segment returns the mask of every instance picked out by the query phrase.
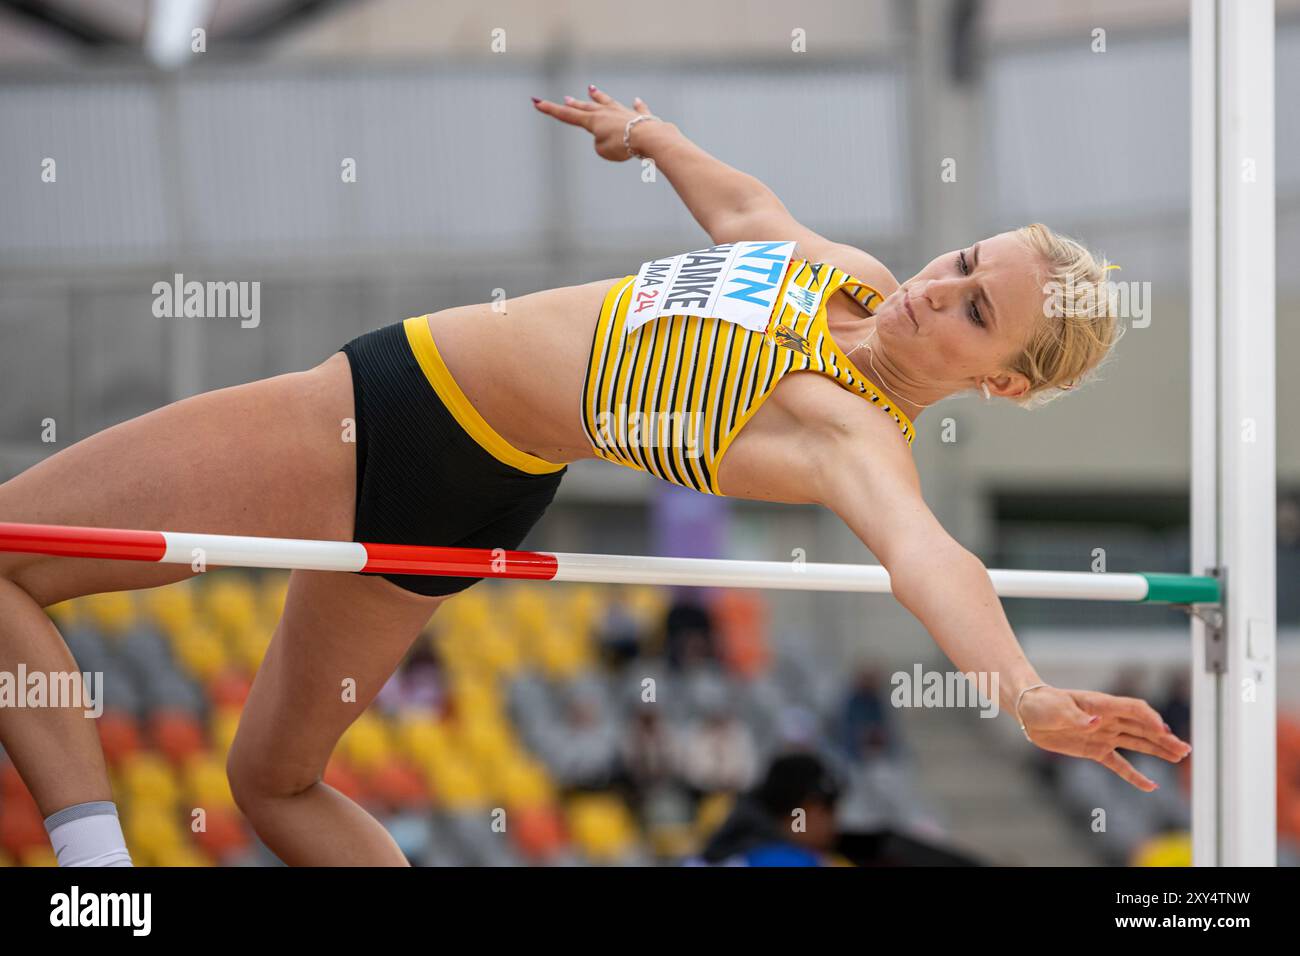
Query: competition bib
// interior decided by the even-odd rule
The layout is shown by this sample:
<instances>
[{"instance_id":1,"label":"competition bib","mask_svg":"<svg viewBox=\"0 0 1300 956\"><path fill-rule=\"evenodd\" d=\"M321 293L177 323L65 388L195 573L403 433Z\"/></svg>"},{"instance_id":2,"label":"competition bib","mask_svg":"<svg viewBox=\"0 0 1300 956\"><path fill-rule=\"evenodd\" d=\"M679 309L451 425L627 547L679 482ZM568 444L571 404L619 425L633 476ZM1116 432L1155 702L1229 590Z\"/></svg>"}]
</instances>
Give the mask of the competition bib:
<instances>
[{"instance_id":1,"label":"competition bib","mask_svg":"<svg viewBox=\"0 0 1300 956\"><path fill-rule=\"evenodd\" d=\"M735 323L753 331L765 332L795 247L796 241L745 241L724 244L644 263L636 276L627 312L625 332L631 332L655 318L668 315L684 315L712 317Z\"/></svg>"}]
</instances>

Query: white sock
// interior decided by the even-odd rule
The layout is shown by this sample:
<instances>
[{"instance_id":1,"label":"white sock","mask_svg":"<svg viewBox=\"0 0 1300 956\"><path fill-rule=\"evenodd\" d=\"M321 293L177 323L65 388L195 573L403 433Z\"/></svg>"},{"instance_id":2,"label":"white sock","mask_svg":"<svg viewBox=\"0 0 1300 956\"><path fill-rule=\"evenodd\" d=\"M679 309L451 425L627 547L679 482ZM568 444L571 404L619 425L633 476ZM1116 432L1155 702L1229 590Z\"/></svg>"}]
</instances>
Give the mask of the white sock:
<instances>
[{"instance_id":1,"label":"white sock","mask_svg":"<svg viewBox=\"0 0 1300 956\"><path fill-rule=\"evenodd\" d=\"M125 843L115 804L110 801L95 801L72 806L59 811L46 818L44 822L60 866L103 867L129 867L133 865Z\"/></svg>"}]
</instances>

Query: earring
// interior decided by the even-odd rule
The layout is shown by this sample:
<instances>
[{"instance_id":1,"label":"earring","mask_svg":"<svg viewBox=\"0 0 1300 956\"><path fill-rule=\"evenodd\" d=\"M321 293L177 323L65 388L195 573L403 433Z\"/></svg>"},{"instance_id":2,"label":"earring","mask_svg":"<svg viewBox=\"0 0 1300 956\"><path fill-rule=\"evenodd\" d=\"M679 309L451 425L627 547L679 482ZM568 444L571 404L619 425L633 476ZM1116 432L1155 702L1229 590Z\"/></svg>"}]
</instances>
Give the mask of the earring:
<instances>
[{"instance_id":1,"label":"earring","mask_svg":"<svg viewBox=\"0 0 1300 956\"><path fill-rule=\"evenodd\" d=\"M986 401L991 401L991 396L990 391L988 387L987 381L983 381L981 385Z\"/></svg>"}]
</instances>

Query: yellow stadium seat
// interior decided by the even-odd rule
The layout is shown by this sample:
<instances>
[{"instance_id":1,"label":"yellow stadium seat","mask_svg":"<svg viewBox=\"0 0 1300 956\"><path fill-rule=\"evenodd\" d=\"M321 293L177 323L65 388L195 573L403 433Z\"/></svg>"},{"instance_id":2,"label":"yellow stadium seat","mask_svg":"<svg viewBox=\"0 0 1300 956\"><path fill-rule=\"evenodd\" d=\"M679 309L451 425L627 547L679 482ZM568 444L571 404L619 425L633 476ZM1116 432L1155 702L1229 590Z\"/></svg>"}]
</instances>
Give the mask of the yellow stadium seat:
<instances>
[{"instance_id":1,"label":"yellow stadium seat","mask_svg":"<svg viewBox=\"0 0 1300 956\"><path fill-rule=\"evenodd\" d=\"M223 571L208 579L202 591L201 602L204 620L225 634L234 634L253 627L258 619L257 597L250 579L243 573Z\"/></svg>"},{"instance_id":2,"label":"yellow stadium seat","mask_svg":"<svg viewBox=\"0 0 1300 956\"><path fill-rule=\"evenodd\" d=\"M132 802L146 802L171 807L175 807L179 792L178 783L170 765L156 753L140 752L125 758L119 775L126 790L128 800Z\"/></svg>"},{"instance_id":3,"label":"yellow stadium seat","mask_svg":"<svg viewBox=\"0 0 1300 956\"><path fill-rule=\"evenodd\" d=\"M119 636L136 624L137 618L133 593L125 591L118 591L85 596L80 600L87 619L108 636Z\"/></svg>"},{"instance_id":4,"label":"yellow stadium seat","mask_svg":"<svg viewBox=\"0 0 1300 956\"><path fill-rule=\"evenodd\" d=\"M547 676L559 680L573 677L588 669L592 665L590 649L582 638L574 632L557 626L552 626L544 629L537 639L538 665Z\"/></svg>"},{"instance_id":5,"label":"yellow stadium seat","mask_svg":"<svg viewBox=\"0 0 1300 956\"><path fill-rule=\"evenodd\" d=\"M1192 867L1192 846L1191 833L1184 831L1158 835L1143 841L1134 852L1131 863L1138 867Z\"/></svg>"},{"instance_id":6,"label":"yellow stadium seat","mask_svg":"<svg viewBox=\"0 0 1300 956\"><path fill-rule=\"evenodd\" d=\"M535 584L513 582L503 587L503 600L497 603L496 607L512 625L521 624L527 626L546 622L553 611L549 591Z\"/></svg>"},{"instance_id":7,"label":"yellow stadium seat","mask_svg":"<svg viewBox=\"0 0 1300 956\"><path fill-rule=\"evenodd\" d=\"M508 760L500 767L497 783L498 790L504 802L511 807L533 807L551 803L555 797L555 788L544 767L529 760L515 757Z\"/></svg>"},{"instance_id":8,"label":"yellow stadium seat","mask_svg":"<svg viewBox=\"0 0 1300 956\"><path fill-rule=\"evenodd\" d=\"M237 730L241 712L238 708L231 707L221 709L212 714L209 723L209 734L212 744L212 751L215 756L224 761L229 751Z\"/></svg>"},{"instance_id":9,"label":"yellow stadium seat","mask_svg":"<svg viewBox=\"0 0 1300 956\"><path fill-rule=\"evenodd\" d=\"M514 675L523 666L525 657L520 644L508 628L493 626L485 629L480 640L478 650L480 658L488 670L498 677L508 677Z\"/></svg>"},{"instance_id":10,"label":"yellow stadium seat","mask_svg":"<svg viewBox=\"0 0 1300 956\"><path fill-rule=\"evenodd\" d=\"M574 586L564 597L564 614L576 627L586 630L592 630L598 622L606 604L606 598L597 587L585 584Z\"/></svg>"},{"instance_id":11,"label":"yellow stadium seat","mask_svg":"<svg viewBox=\"0 0 1300 956\"><path fill-rule=\"evenodd\" d=\"M209 753L197 755L190 759L182 770L182 794L189 807L216 807L233 808L235 804L226 772L224 757Z\"/></svg>"},{"instance_id":12,"label":"yellow stadium seat","mask_svg":"<svg viewBox=\"0 0 1300 956\"><path fill-rule=\"evenodd\" d=\"M450 732L441 722L429 715L408 712L400 718L395 729L396 746L399 752L416 766L423 767L440 757L450 753L453 746Z\"/></svg>"},{"instance_id":13,"label":"yellow stadium seat","mask_svg":"<svg viewBox=\"0 0 1300 956\"><path fill-rule=\"evenodd\" d=\"M173 643L173 650L182 668L188 673L201 681L206 681L229 664L229 656L224 645L216 631L204 626L191 629Z\"/></svg>"},{"instance_id":14,"label":"yellow stadium seat","mask_svg":"<svg viewBox=\"0 0 1300 956\"><path fill-rule=\"evenodd\" d=\"M471 709L477 713L486 711L495 713L501 706L500 688L487 671L467 669L454 675L449 684L449 690L458 712L464 709Z\"/></svg>"},{"instance_id":15,"label":"yellow stadium seat","mask_svg":"<svg viewBox=\"0 0 1300 956\"><path fill-rule=\"evenodd\" d=\"M289 574L285 572L267 572L259 585L257 597L260 615L265 619L278 620L282 612L286 600L289 583Z\"/></svg>"},{"instance_id":16,"label":"yellow stadium seat","mask_svg":"<svg viewBox=\"0 0 1300 956\"><path fill-rule=\"evenodd\" d=\"M734 797L726 793L716 793L705 796L700 802L693 825L698 838L702 838L718 829L730 813L734 805Z\"/></svg>"},{"instance_id":17,"label":"yellow stadium seat","mask_svg":"<svg viewBox=\"0 0 1300 956\"><path fill-rule=\"evenodd\" d=\"M688 824L661 824L652 828L647 837L652 853L662 859L681 859L698 852L701 844L693 827Z\"/></svg>"},{"instance_id":18,"label":"yellow stadium seat","mask_svg":"<svg viewBox=\"0 0 1300 956\"><path fill-rule=\"evenodd\" d=\"M467 763L458 759L449 759L430 769L428 777L435 803L452 811L465 810L484 806L487 801L486 791L482 780Z\"/></svg>"},{"instance_id":19,"label":"yellow stadium seat","mask_svg":"<svg viewBox=\"0 0 1300 956\"><path fill-rule=\"evenodd\" d=\"M479 719L467 719L460 724L460 739L462 752L466 758L476 764L488 764L497 762L515 753L516 747L511 730L505 722L493 717L485 716Z\"/></svg>"},{"instance_id":20,"label":"yellow stadium seat","mask_svg":"<svg viewBox=\"0 0 1300 956\"><path fill-rule=\"evenodd\" d=\"M433 619L435 629L439 629L443 623L451 627L472 630L487 625L493 618L493 611L487 595L481 587L458 594L439 609L439 613Z\"/></svg>"},{"instance_id":21,"label":"yellow stadium seat","mask_svg":"<svg viewBox=\"0 0 1300 956\"><path fill-rule=\"evenodd\" d=\"M229 648L232 661L242 668L245 673L251 676L259 667L269 647L274 631L274 627L268 627L264 620L251 628L234 635L229 642Z\"/></svg>"},{"instance_id":22,"label":"yellow stadium seat","mask_svg":"<svg viewBox=\"0 0 1300 956\"><path fill-rule=\"evenodd\" d=\"M56 855L51 847L34 847L23 852L21 858L21 867L58 867Z\"/></svg>"},{"instance_id":23,"label":"yellow stadium seat","mask_svg":"<svg viewBox=\"0 0 1300 956\"><path fill-rule=\"evenodd\" d=\"M604 794L589 794L571 798L566 809L568 827L575 844L587 857L596 862L613 862L627 852L636 840L636 830L628 810L618 798Z\"/></svg>"},{"instance_id":24,"label":"yellow stadium seat","mask_svg":"<svg viewBox=\"0 0 1300 956\"><path fill-rule=\"evenodd\" d=\"M60 630L65 630L78 622L78 603L74 600L68 600L46 608L46 613Z\"/></svg>"},{"instance_id":25,"label":"yellow stadium seat","mask_svg":"<svg viewBox=\"0 0 1300 956\"><path fill-rule=\"evenodd\" d=\"M668 608L668 596L666 590L658 587L646 585L630 586L625 593L628 606L636 618L643 627L655 627L661 622Z\"/></svg>"},{"instance_id":26,"label":"yellow stadium seat","mask_svg":"<svg viewBox=\"0 0 1300 956\"><path fill-rule=\"evenodd\" d=\"M190 580L146 591L140 595L143 610L170 639L185 633L195 624L197 613L194 600L194 587Z\"/></svg>"},{"instance_id":27,"label":"yellow stadium seat","mask_svg":"<svg viewBox=\"0 0 1300 956\"><path fill-rule=\"evenodd\" d=\"M130 804L125 814L123 829L129 851L137 865L157 865L160 857L183 846L186 840L186 834L182 829L174 812L169 807L156 803L140 802Z\"/></svg>"},{"instance_id":28,"label":"yellow stadium seat","mask_svg":"<svg viewBox=\"0 0 1300 956\"><path fill-rule=\"evenodd\" d=\"M391 758L392 748L387 728L382 720L373 713L365 712L344 732L339 744L339 751L347 759L351 766L364 773L374 769Z\"/></svg>"},{"instance_id":29,"label":"yellow stadium seat","mask_svg":"<svg viewBox=\"0 0 1300 956\"><path fill-rule=\"evenodd\" d=\"M209 857L198 848L191 845L182 845L172 848L165 848L157 852L153 865L165 867L206 867L214 865Z\"/></svg>"}]
</instances>

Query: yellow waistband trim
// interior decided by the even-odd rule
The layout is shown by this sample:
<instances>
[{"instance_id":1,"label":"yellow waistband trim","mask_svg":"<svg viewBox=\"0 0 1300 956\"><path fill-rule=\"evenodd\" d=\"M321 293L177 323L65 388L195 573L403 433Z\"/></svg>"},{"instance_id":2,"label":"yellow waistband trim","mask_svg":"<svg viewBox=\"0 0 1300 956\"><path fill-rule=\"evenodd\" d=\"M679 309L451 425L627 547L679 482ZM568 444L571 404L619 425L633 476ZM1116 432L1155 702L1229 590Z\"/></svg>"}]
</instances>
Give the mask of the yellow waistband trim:
<instances>
[{"instance_id":1,"label":"yellow waistband trim","mask_svg":"<svg viewBox=\"0 0 1300 956\"><path fill-rule=\"evenodd\" d=\"M567 463L553 463L515 448L494 430L472 405L451 375L439 353L428 325L426 315L405 319L404 328L408 342L417 361L426 377L455 419L477 443L501 462L530 474L549 474L563 469Z\"/></svg>"}]
</instances>

